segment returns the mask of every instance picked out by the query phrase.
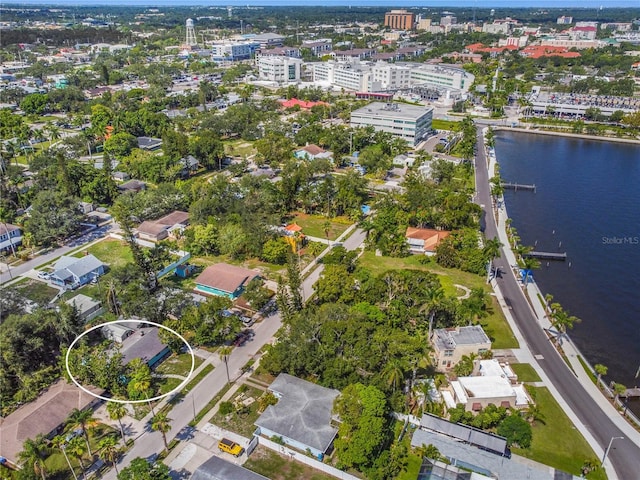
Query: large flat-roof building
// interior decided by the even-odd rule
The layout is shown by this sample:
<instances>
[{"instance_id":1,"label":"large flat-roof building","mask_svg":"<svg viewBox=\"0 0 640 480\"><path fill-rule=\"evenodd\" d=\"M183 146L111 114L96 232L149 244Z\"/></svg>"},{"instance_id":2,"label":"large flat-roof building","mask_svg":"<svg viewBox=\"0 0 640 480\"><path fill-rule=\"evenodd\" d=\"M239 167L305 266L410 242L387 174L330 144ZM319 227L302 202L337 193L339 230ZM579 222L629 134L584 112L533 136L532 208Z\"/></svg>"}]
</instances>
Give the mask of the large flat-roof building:
<instances>
[{"instance_id":1,"label":"large flat-roof building","mask_svg":"<svg viewBox=\"0 0 640 480\"><path fill-rule=\"evenodd\" d=\"M416 17L415 13L406 10L400 9L395 9L385 13L384 26L392 29L403 30L411 30L414 28Z\"/></svg>"},{"instance_id":2,"label":"large flat-roof building","mask_svg":"<svg viewBox=\"0 0 640 480\"><path fill-rule=\"evenodd\" d=\"M351 127L364 127L373 126L376 131L388 132L395 136L406 140L410 145L414 146L427 138L432 129L432 123L433 109L429 107L423 107L403 104L374 102L351 113Z\"/></svg>"},{"instance_id":3,"label":"large flat-roof building","mask_svg":"<svg viewBox=\"0 0 640 480\"><path fill-rule=\"evenodd\" d=\"M414 85L420 85L442 89L451 90L455 90L463 92L467 92L473 83L475 76L461 68L450 66L424 64L412 69L411 74L411 83Z\"/></svg>"},{"instance_id":4,"label":"large flat-roof building","mask_svg":"<svg viewBox=\"0 0 640 480\"><path fill-rule=\"evenodd\" d=\"M298 58L282 56L261 56L257 61L259 73L259 79L261 80L283 84L300 81L300 77L302 65L302 60Z\"/></svg>"}]
</instances>

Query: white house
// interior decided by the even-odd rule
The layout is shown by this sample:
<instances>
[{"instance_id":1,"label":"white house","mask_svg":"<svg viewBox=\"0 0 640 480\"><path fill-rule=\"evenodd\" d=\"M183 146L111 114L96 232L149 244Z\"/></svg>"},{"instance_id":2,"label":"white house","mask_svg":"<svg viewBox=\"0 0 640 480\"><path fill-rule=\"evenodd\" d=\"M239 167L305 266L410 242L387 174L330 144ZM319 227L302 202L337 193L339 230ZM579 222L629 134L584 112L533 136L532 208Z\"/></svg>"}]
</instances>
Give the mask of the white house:
<instances>
[{"instance_id":1,"label":"white house","mask_svg":"<svg viewBox=\"0 0 640 480\"><path fill-rule=\"evenodd\" d=\"M7 223L2 222L0 225L0 252L12 251L14 249L22 243L22 233L20 227Z\"/></svg>"}]
</instances>

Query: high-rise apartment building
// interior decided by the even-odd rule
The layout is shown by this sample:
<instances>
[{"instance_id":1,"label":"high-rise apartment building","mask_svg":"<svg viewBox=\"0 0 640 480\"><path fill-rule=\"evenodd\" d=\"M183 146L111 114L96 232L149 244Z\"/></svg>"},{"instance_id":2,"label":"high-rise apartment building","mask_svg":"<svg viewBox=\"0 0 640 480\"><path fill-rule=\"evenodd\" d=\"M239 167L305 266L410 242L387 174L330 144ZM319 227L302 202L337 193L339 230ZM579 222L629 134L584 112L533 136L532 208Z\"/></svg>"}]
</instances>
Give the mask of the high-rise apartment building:
<instances>
[{"instance_id":1,"label":"high-rise apartment building","mask_svg":"<svg viewBox=\"0 0 640 480\"><path fill-rule=\"evenodd\" d=\"M392 10L386 13L384 23L385 27L390 27L391 29L406 30L412 30L414 27L416 18L415 13L404 10Z\"/></svg>"}]
</instances>

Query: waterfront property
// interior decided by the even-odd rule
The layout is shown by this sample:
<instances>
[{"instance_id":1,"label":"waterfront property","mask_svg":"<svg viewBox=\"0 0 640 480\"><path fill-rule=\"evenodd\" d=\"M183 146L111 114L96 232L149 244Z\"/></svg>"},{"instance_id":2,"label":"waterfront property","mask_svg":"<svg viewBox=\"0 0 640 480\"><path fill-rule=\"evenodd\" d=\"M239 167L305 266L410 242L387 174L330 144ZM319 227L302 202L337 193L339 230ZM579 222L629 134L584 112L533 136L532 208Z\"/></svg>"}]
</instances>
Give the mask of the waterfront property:
<instances>
[{"instance_id":1,"label":"waterfront property","mask_svg":"<svg viewBox=\"0 0 640 480\"><path fill-rule=\"evenodd\" d=\"M525 408L532 402L522 383L518 383L517 375L513 371L508 364L501 364L496 359L475 361L473 376L459 377L455 381L451 381L449 387L441 392L448 408L454 408L459 404L463 404L466 411L477 412L491 404L506 408Z\"/></svg>"},{"instance_id":2,"label":"waterfront property","mask_svg":"<svg viewBox=\"0 0 640 480\"><path fill-rule=\"evenodd\" d=\"M405 140L413 147L427 138L431 131L433 108L393 103L386 103L374 102L351 113L351 128L374 126L375 131L383 131Z\"/></svg>"},{"instance_id":3,"label":"waterfront property","mask_svg":"<svg viewBox=\"0 0 640 480\"><path fill-rule=\"evenodd\" d=\"M54 271L50 277L51 283L66 289L74 289L89 283L105 273L105 265L91 253L80 258L67 256L63 256L54 264Z\"/></svg>"},{"instance_id":4,"label":"waterfront property","mask_svg":"<svg viewBox=\"0 0 640 480\"><path fill-rule=\"evenodd\" d=\"M431 341L433 348L432 356L435 364L439 369L449 370L459 362L463 356L474 354L479 355L491 349L491 342L481 326L477 325L444 329L437 329L432 333Z\"/></svg>"},{"instance_id":5,"label":"waterfront property","mask_svg":"<svg viewBox=\"0 0 640 480\"><path fill-rule=\"evenodd\" d=\"M208 267L195 279L196 286L195 291L206 295L223 296L233 300L239 297L248 283L255 278L260 276L258 272L240 267L223 263L219 263Z\"/></svg>"},{"instance_id":6,"label":"waterfront property","mask_svg":"<svg viewBox=\"0 0 640 480\"><path fill-rule=\"evenodd\" d=\"M451 232L444 230L426 229L422 228L408 227L405 234L409 248L411 253L424 254L430 256L434 255L436 247L440 244L440 242L449 236Z\"/></svg>"},{"instance_id":7,"label":"waterfront property","mask_svg":"<svg viewBox=\"0 0 640 480\"><path fill-rule=\"evenodd\" d=\"M281 437L284 443L303 452L308 451L321 460L331 446L338 430L331 425L332 410L334 401L340 393L336 390L323 387L287 374L282 372L270 386L269 390L278 398L278 403L268 407L255 423L258 428L257 433L268 438L275 436Z\"/></svg>"}]
</instances>

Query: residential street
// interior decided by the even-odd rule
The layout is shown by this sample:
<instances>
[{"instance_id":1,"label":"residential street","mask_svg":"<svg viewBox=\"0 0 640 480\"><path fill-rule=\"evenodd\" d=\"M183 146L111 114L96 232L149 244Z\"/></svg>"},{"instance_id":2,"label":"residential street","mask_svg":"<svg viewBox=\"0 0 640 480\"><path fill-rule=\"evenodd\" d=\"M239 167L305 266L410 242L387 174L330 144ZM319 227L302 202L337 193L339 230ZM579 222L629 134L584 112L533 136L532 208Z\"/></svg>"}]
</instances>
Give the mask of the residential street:
<instances>
[{"instance_id":1,"label":"residential street","mask_svg":"<svg viewBox=\"0 0 640 480\"><path fill-rule=\"evenodd\" d=\"M575 414L579 420L596 440L604 452L612 437L628 437L615 424L603 410L595 399L590 396L565 363L543 331L523 293L521 287L503 254L500 258L496 259L494 265L500 268L504 275L496 280L504 298L532 354L559 394L564 402ZM492 205L490 195L489 177L483 139L481 131L483 126L477 128L477 153L475 163L477 192L476 203L484 205L485 215L485 234L488 239L498 237L496 222L491 211ZM623 480L637 478L640 471L640 447L629 438L616 440L608 455L618 477ZM609 469L609 478L615 477ZM603 395L602 401L607 402Z\"/></svg>"},{"instance_id":2,"label":"residential street","mask_svg":"<svg viewBox=\"0 0 640 480\"><path fill-rule=\"evenodd\" d=\"M199 412L225 385L227 381L224 365L219 360L214 363L217 367L209 374L169 412L172 428L167 437L168 442L177 437L182 440L189 439L191 431L187 424L194 418L194 411ZM255 334L252 340L240 347L235 347L229 358L228 363L230 377L234 379L241 375L241 369L265 344L269 342L281 325L280 315L277 313L266 318L261 322L253 327ZM151 431L148 423L144 434L137 438L134 446L120 461L118 465L120 470L128 465L135 457L152 458L164 449L161 433ZM324 267L320 263L317 268L303 281L303 294L305 302L313 291L313 285ZM361 229L357 229L343 244L348 250L354 250L360 247L367 235ZM116 476L114 468L104 474L104 480L114 480Z\"/></svg>"}]
</instances>

